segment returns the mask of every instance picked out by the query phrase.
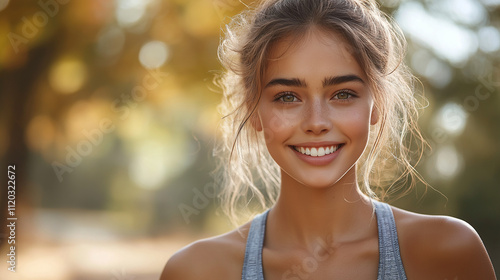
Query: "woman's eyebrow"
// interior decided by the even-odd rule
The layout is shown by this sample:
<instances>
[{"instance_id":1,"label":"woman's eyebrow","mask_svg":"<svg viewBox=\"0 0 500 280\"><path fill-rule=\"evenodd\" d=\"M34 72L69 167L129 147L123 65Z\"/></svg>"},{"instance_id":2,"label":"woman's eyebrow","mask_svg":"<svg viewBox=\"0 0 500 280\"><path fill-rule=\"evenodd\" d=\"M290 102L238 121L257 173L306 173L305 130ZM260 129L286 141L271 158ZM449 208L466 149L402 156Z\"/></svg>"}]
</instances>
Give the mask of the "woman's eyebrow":
<instances>
[{"instance_id":1,"label":"woman's eyebrow","mask_svg":"<svg viewBox=\"0 0 500 280\"><path fill-rule=\"evenodd\" d=\"M352 74L350 75L336 76L328 77L323 80L323 87L325 87L354 81L359 82L363 84L365 84L365 81L360 77L356 75Z\"/></svg>"},{"instance_id":2,"label":"woman's eyebrow","mask_svg":"<svg viewBox=\"0 0 500 280\"><path fill-rule=\"evenodd\" d=\"M266 88L273 86L279 85L284 86L303 87L301 88L307 87L307 86L306 82L297 78L293 78L289 79L285 78L278 78L270 81L265 87Z\"/></svg>"}]
</instances>

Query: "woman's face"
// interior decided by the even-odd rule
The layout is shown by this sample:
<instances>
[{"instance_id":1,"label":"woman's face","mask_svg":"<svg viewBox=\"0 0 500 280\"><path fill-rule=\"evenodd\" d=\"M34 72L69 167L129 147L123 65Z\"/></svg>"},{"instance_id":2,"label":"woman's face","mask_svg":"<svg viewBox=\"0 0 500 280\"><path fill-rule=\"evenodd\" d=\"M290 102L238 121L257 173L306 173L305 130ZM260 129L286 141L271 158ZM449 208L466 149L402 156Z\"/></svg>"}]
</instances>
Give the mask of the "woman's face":
<instances>
[{"instance_id":1,"label":"woman's face","mask_svg":"<svg viewBox=\"0 0 500 280\"><path fill-rule=\"evenodd\" d=\"M370 125L377 123L377 115L373 108L373 100L366 76L350 52L352 48L338 35L313 28L297 43L294 37L285 38L272 46L269 53L269 58L262 85L263 90L254 125L256 129L264 133L268 150L282 170L282 180L291 179L310 187L319 188L332 186L348 173L355 175L355 165L367 145ZM355 180L355 176L349 176L350 180Z\"/></svg>"}]
</instances>

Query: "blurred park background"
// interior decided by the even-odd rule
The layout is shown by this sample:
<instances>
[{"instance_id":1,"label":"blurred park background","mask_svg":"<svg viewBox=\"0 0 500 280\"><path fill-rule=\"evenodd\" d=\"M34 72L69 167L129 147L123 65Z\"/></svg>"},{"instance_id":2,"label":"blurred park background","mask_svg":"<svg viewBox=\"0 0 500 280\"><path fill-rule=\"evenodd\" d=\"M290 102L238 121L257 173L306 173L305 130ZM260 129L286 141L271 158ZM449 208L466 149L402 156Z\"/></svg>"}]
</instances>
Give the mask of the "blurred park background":
<instances>
[{"instance_id":1,"label":"blurred park background","mask_svg":"<svg viewBox=\"0 0 500 280\"><path fill-rule=\"evenodd\" d=\"M16 274L7 270L7 232L2 221L0 256L0 279L45 279L56 280L79 279L157 279L166 261L176 250L197 239L221 233L231 229L229 221L220 211L214 192L212 148L217 137L219 90L213 84L213 78L221 69L216 53L222 27L245 5L235 0L0 0L0 166L6 174L8 165L16 165ZM409 40L407 62L422 82L429 102L419 123L431 145L418 169L435 190L419 185L409 195L392 202L397 206L422 213L451 215L468 221L482 236L497 271L500 265L500 0L380 0L381 9L394 16ZM0 219L7 221L7 176L2 180Z\"/></svg>"}]
</instances>

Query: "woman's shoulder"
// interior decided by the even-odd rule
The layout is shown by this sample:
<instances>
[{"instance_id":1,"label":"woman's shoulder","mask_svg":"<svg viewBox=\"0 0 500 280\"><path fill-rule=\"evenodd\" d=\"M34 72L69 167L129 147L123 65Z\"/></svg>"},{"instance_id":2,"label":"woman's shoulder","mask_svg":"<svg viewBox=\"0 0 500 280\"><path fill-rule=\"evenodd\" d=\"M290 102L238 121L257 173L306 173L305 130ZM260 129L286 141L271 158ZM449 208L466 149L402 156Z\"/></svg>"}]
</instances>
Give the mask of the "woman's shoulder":
<instances>
[{"instance_id":1,"label":"woman's shoulder","mask_svg":"<svg viewBox=\"0 0 500 280\"><path fill-rule=\"evenodd\" d=\"M241 271L243 264L247 237L250 224L248 223L228 233L210 238L199 240L188 245L177 252L168 260L161 276L159 280L171 280L180 279L184 280L197 279L237 279L241 278Z\"/></svg>"},{"instance_id":2,"label":"woman's shoulder","mask_svg":"<svg viewBox=\"0 0 500 280\"><path fill-rule=\"evenodd\" d=\"M409 278L424 279L465 279L495 279L492 265L485 248L478 234L471 225L462 220L447 216L436 216L419 214L392 207L396 223L403 262Z\"/></svg>"}]
</instances>

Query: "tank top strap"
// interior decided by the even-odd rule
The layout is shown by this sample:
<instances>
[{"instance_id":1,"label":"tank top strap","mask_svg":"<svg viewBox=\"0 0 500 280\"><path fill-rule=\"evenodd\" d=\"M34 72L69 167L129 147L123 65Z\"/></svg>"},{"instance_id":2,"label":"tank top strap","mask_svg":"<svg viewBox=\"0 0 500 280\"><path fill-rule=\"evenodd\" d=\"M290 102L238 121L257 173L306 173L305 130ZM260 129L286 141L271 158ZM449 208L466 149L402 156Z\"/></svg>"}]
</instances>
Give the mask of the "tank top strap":
<instances>
[{"instance_id":1,"label":"tank top strap","mask_svg":"<svg viewBox=\"0 0 500 280\"><path fill-rule=\"evenodd\" d=\"M262 259L262 253L264 241L266 223L269 210L266 211L256 216L253 220L250 227L247 239L244 261L242 273L242 280L264 280L263 274Z\"/></svg>"},{"instance_id":2,"label":"tank top strap","mask_svg":"<svg viewBox=\"0 0 500 280\"><path fill-rule=\"evenodd\" d=\"M407 279L401 257L395 221L391 207L388 204L376 201L373 201L375 207L375 211L377 219L379 240L379 268L377 280L405 280Z\"/></svg>"}]
</instances>

